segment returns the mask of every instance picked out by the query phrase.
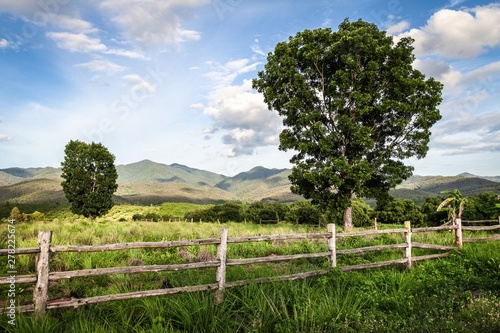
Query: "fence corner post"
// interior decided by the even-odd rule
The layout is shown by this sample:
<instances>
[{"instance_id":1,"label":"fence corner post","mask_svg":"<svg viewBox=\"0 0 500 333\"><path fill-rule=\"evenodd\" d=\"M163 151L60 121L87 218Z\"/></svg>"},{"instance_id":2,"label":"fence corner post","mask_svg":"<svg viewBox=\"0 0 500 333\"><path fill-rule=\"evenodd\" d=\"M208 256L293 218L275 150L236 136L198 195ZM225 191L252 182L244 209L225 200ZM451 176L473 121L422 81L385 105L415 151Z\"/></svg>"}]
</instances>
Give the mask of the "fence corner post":
<instances>
[{"instance_id":1,"label":"fence corner post","mask_svg":"<svg viewBox=\"0 0 500 333\"><path fill-rule=\"evenodd\" d=\"M217 260L219 261L219 265L216 271L216 283L219 285L214 295L214 303L217 305L222 303L224 299L224 293L226 278L227 247L228 228L221 228L220 243L217 247Z\"/></svg>"},{"instance_id":2,"label":"fence corner post","mask_svg":"<svg viewBox=\"0 0 500 333\"><path fill-rule=\"evenodd\" d=\"M331 267L335 268L337 266L336 253L336 225L334 224L327 224L327 229L330 234L330 236L328 240L328 248L330 252Z\"/></svg>"},{"instance_id":3,"label":"fence corner post","mask_svg":"<svg viewBox=\"0 0 500 333\"><path fill-rule=\"evenodd\" d=\"M52 231L40 230L38 234L38 244L41 252L37 255L36 262L37 279L33 293L34 310L36 315L43 315L46 313L46 309L48 297L49 277L49 269L50 251L49 253Z\"/></svg>"},{"instance_id":4,"label":"fence corner post","mask_svg":"<svg viewBox=\"0 0 500 333\"><path fill-rule=\"evenodd\" d=\"M407 230L405 233L405 239L406 245L405 258L408 260L406 264L407 269L412 267L412 236L411 223L410 221L406 221L405 220L404 225Z\"/></svg>"},{"instance_id":5,"label":"fence corner post","mask_svg":"<svg viewBox=\"0 0 500 333\"><path fill-rule=\"evenodd\" d=\"M463 245L462 232L462 223L461 218L456 218L455 221L455 223L457 227L457 229L455 229L455 243L458 249L462 249Z\"/></svg>"}]
</instances>

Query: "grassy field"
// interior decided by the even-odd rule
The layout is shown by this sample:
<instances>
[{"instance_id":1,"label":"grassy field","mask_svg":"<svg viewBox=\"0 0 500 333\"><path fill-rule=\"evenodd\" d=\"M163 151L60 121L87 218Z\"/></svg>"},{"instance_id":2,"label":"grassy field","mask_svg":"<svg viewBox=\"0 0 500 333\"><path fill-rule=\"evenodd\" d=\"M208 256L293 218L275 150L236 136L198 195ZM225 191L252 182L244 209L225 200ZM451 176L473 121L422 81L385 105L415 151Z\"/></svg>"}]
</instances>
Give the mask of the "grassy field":
<instances>
[{"instance_id":1,"label":"grassy field","mask_svg":"<svg viewBox=\"0 0 500 333\"><path fill-rule=\"evenodd\" d=\"M414 269L406 270L402 265L355 272L341 272L335 269L326 275L298 281L255 284L227 289L224 303L217 306L212 303L212 291L105 303L75 309L51 310L45 318L37 319L28 314L17 314L15 327L9 324L6 315L0 316L0 331L9 332L296 332L500 332L500 241L465 245L463 249L445 258L416 263ZM91 223L79 218L56 218L49 222L20 223L16 225L16 244L17 248L36 246L37 230L53 230L53 244L68 245L92 245L112 243L210 238L219 236L221 226L229 227L229 237L326 231L313 226L298 226L284 223L269 225L237 223L216 224L204 223L115 221L138 212L131 206L116 206L109 217ZM215 282L214 269L205 270L103 276L58 281L49 287L50 299L61 297L83 297ZM167 264L206 260L215 257L215 245L177 249L151 249L90 253L57 253L51 259L51 270L71 270L132 265ZM326 251L326 244L322 241L296 241L229 244L228 258L237 258ZM327 268L329 264L324 257L312 260L300 260L288 263L260 264L229 267L227 281L280 275ZM384 235L341 239L339 249L402 242L402 235ZM339 256L339 266L400 258L403 252L390 250L362 255ZM441 244L453 244L453 235L448 232L415 235L416 241ZM19 275L33 273L34 255L18 255L16 266ZM140 207L142 214L152 209L169 214L180 214L194 207L173 204L160 207ZM24 304L29 303L32 296L32 285L17 285L16 299ZM0 248L7 248L6 225L0 225ZM6 276L8 271L6 257L0 257L0 276ZM1 286L0 295L3 305L7 298L7 286ZM427 250L415 249L414 255L431 253Z\"/></svg>"}]
</instances>

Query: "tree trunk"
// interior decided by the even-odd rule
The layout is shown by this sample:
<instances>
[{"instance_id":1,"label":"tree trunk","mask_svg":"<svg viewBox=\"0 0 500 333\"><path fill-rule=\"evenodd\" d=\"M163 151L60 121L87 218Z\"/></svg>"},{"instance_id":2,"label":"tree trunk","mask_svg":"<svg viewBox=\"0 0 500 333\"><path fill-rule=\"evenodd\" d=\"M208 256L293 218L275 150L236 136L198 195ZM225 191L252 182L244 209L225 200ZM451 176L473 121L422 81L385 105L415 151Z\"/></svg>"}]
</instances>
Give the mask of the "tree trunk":
<instances>
[{"instance_id":1,"label":"tree trunk","mask_svg":"<svg viewBox=\"0 0 500 333\"><path fill-rule=\"evenodd\" d=\"M344 210L344 231L352 231L353 227L354 227L352 223L352 192L351 192L347 194L347 199L349 200L349 204L347 206Z\"/></svg>"},{"instance_id":2,"label":"tree trunk","mask_svg":"<svg viewBox=\"0 0 500 333\"><path fill-rule=\"evenodd\" d=\"M344 227L344 231L346 231L348 232L353 230L352 211L352 206L347 206L344 211L343 218Z\"/></svg>"}]
</instances>

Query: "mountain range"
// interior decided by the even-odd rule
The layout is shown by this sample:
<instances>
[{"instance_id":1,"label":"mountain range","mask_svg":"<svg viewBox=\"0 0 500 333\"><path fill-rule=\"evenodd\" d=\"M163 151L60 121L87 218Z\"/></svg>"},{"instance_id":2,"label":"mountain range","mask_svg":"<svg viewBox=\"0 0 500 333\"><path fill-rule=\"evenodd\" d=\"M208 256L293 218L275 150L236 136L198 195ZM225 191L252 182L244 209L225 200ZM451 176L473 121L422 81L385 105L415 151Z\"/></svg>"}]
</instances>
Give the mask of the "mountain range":
<instances>
[{"instance_id":1,"label":"mountain range","mask_svg":"<svg viewBox=\"0 0 500 333\"><path fill-rule=\"evenodd\" d=\"M115 195L115 201L119 203L146 204L156 204L167 202L216 203L227 201L252 202L262 200L282 202L292 202L302 198L290 192L290 183L288 179L291 169L270 169L259 166L231 177L174 163L170 165L161 164L146 159L140 162L116 166L118 174L118 189ZM60 184L62 180L60 168L46 167L42 168L14 168L0 169L0 203L67 203ZM463 173L456 176L413 176L391 191L392 196L422 200L426 197L437 195L442 191L458 189L465 195L472 195L488 191L500 192L500 176L484 177Z\"/></svg>"}]
</instances>

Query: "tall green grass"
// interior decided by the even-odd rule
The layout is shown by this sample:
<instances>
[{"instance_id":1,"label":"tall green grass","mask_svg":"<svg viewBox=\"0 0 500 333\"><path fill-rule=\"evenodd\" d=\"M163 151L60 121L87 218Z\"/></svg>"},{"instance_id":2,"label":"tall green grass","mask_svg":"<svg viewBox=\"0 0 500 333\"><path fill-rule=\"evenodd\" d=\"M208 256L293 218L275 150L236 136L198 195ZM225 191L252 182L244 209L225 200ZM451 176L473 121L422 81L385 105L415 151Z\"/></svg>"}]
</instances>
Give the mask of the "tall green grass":
<instances>
[{"instance_id":1,"label":"tall green grass","mask_svg":"<svg viewBox=\"0 0 500 333\"><path fill-rule=\"evenodd\" d=\"M363 271L344 272L334 269L327 275L296 281L253 284L226 290L224 302L220 305L214 305L212 291L104 303L73 309L50 310L45 318L40 319L28 314L17 314L15 327L9 325L6 315L0 316L0 331L13 332L263 332L500 332L500 241L486 243L464 244L463 250L455 251L446 258L415 263L415 267L408 271L401 265ZM86 221L17 224L18 247L35 246L38 229L53 229L53 244L84 245L139 241L152 241L218 237L221 225L202 223L169 223L115 222L103 220L91 224ZM67 297L82 297L197 284L214 283L215 269L126 275L122 274L59 281L51 285L49 293L50 298ZM179 263L215 257L215 246L114 251L98 253L57 253L51 260L51 270L69 270L140 264L156 264ZM326 251L326 243L322 241L267 242L244 244L229 244L227 257L238 258ZM287 274L329 267L327 259L319 259L228 267L227 281L231 281ZM299 233L322 231L311 227L282 224L264 226L240 223L228 223L230 237L252 235ZM400 243L404 240L400 234L365 237L339 238L339 249L375 245ZM348 256L338 256L339 265L387 260L402 256L401 249ZM415 234L419 241L440 244L453 243L454 237L449 231L429 234ZM26 274L33 271L34 255L19 256L18 274ZM33 287L18 285L18 301L30 302ZM6 275L5 258L0 258L0 274ZM6 288L0 288L0 299L6 299ZM5 229L0 225L0 236L5 239Z\"/></svg>"}]
</instances>

